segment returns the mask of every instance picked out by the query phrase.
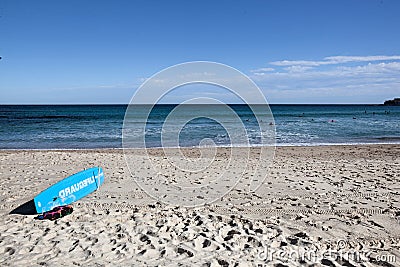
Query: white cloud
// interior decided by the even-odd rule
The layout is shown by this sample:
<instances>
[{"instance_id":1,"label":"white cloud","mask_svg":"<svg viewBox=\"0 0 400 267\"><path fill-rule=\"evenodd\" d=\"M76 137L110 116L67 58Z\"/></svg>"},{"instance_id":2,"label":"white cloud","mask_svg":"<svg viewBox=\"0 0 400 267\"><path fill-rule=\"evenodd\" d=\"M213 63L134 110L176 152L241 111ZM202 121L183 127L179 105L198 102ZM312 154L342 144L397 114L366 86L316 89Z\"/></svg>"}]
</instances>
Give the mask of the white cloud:
<instances>
[{"instance_id":1,"label":"white cloud","mask_svg":"<svg viewBox=\"0 0 400 267\"><path fill-rule=\"evenodd\" d=\"M389 63L381 62L383 63L378 63L372 64L374 63L369 63L366 65L356 66L355 68L349 67L340 67L343 69L350 70L354 69L361 70L366 70L370 71L379 72L383 70L387 70L398 71L400 70L400 62L387 62Z\"/></svg>"},{"instance_id":2,"label":"white cloud","mask_svg":"<svg viewBox=\"0 0 400 267\"><path fill-rule=\"evenodd\" d=\"M291 66L295 65L310 66L319 66L325 64L327 64L327 62L321 61L317 61L299 60L295 60L297 61L291 60L281 60L283 61L278 61L270 62L269 64L277 66Z\"/></svg>"},{"instance_id":3,"label":"white cloud","mask_svg":"<svg viewBox=\"0 0 400 267\"><path fill-rule=\"evenodd\" d=\"M354 97L348 102L359 103L368 97L377 99L375 103L380 103L382 99L400 96L400 56L337 56L333 57L326 57L318 61L309 61L305 60L291 61L286 60L271 62L271 65L278 66L272 71L264 71L260 68L250 76L265 93L267 98L272 95L272 102L291 102L288 98L296 99L296 97L302 98L302 103L307 103L304 99L313 97L322 103L326 100L328 102L341 102L348 96ZM341 101L336 101L333 99L341 99Z\"/></svg>"},{"instance_id":4,"label":"white cloud","mask_svg":"<svg viewBox=\"0 0 400 267\"><path fill-rule=\"evenodd\" d=\"M250 70L250 72L254 73L267 72L271 72L275 70L276 69L272 68L268 67L269 68L261 68L253 70Z\"/></svg>"},{"instance_id":5,"label":"white cloud","mask_svg":"<svg viewBox=\"0 0 400 267\"><path fill-rule=\"evenodd\" d=\"M305 66L293 65L295 66L291 66L284 68L286 71L293 73L305 72L306 71L314 68L315 67Z\"/></svg>"},{"instance_id":6,"label":"white cloud","mask_svg":"<svg viewBox=\"0 0 400 267\"><path fill-rule=\"evenodd\" d=\"M326 57L322 60L318 61L302 60L285 60L270 62L271 65L280 66L291 66L295 65L295 66L299 65L304 66L314 66L329 65L346 63L355 62L368 62L381 61L396 60L400 60L400 56L398 55L388 56L379 55L375 56L332 56Z\"/></svg>"},{"instance_id":7,"label":"white cloud","mask_svg":"<svg viewBox=\"0 0 400 267\"><path fill-rule=\"evenodd\" d=\"M336 64L352 62L366 62L381 61L396 60L400 60L400 56L396 55L392 56L385 56L380 55L376 56L336 56L326 57L323 59L329 62L332 62L332 64Z\"/></svg>"}]
</instances>

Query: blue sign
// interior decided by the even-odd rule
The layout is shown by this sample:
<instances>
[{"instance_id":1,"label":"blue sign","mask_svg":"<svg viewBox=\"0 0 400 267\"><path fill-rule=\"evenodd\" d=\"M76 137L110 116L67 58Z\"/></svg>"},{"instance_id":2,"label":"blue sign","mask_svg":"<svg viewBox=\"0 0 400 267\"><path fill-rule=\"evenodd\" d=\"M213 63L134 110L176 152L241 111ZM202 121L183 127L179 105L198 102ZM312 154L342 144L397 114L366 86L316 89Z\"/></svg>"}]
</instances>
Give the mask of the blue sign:
<instances>
[{"instance_id":1,"label":"blue sign","mask_svg":"<svg viewBox=\"0 0 400 267\"><path fill-rule=\"evenodd\" d=\"M104 181L104 174L102 168L98 167L94 167L75 174L64 179L48 188L35 197L34 201L37 213L42 213L50 210L58 206L67 205L72 203L82 198L98 189Z\"/></svg>"}]
</instances>

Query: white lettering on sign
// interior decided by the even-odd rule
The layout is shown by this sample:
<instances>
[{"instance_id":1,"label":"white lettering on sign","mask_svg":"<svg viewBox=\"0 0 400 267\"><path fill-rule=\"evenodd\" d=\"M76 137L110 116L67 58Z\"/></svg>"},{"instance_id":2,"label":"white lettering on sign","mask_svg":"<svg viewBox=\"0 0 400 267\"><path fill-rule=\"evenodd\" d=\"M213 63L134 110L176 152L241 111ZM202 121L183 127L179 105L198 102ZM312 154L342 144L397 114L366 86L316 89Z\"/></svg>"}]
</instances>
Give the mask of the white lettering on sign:
<instances>
[{"instance_id":1,"label":"white lettering on sign","mask_svg":"<svg viewBox=\"0 0 400 267\"><path fill-rule=\"evenodd\" d=\"M64 198L82 189L95 182L95 177L91 177L77 183L70 186L59 191L59 194L58 194L60 198Z\"/></svg>"}]
</instances>

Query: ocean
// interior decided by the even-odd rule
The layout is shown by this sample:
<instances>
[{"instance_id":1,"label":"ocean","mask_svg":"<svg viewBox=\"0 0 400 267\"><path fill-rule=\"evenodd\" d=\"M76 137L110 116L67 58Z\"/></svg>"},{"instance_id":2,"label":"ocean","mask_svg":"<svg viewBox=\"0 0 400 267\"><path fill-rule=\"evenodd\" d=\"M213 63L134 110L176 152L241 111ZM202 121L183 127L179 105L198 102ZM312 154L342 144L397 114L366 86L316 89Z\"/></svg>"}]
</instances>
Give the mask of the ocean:
<instances>
[{"instance_id":1,"label":"ocean","mask_svg":"<svg viewBox=\"0 0 400 267\"><path fill-rule=\"evenodd\" d=\"M127 105L0 105L0 149L82 149L105 148L122 148L122 132L123 122ZM400 143L400 106L360 105L270 105L274 119L276 145L285 146L348 144L367 144ZM217 107L212 105L193 105L186 111L196 118L184 126L179 135L179 146L190 147L199 145L204 138L210 139L218 146L229 146L231 141L228 132L217 121L207 118L219 112ZM145 147L160 147L163 124L169 113L174 109L175 105L156 105L149 116L145 130ZM247 133L248 143L235 143L234 145L247 145L256 146L261 144L257 121L247 105L230 105L242 121ZM135 134L143 135L143 131L139 131ZM130 129L135 130L134 122Z\"/></svg>"}]
</instances>

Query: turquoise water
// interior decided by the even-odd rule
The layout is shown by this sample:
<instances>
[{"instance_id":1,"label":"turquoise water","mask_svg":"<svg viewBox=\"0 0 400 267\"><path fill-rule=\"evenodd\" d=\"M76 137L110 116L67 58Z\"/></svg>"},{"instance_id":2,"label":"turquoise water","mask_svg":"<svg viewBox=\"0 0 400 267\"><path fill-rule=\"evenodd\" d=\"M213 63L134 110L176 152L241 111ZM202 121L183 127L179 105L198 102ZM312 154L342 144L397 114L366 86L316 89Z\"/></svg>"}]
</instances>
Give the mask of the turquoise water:
<instances>
[{"instance_id":1,"label":"turquoise water","mask_svg":"<svg viewBox=\"0 0 400 267\"><path fill-rule=\"evenodd\" d=\"M44 106L6 105L0 105L0 149L41 149L122 148L122 129L126 105L48 105ZM394 143L400 143L400 107L390 106L362 105L271 105L276 131L276 145L306 145L339 144ZM230 144L230 137L224 128L214 120L208 119L220 111L216 106L194 105L186 111L197 117L185 126L179 134L179 146L197 146L203 138L211 138L217 145L225 146ZM175 106L171 105L156 105L147 120L145 135L140 131L135 133L145 137L147 147L161 147L161 134L164 120ZM250 145L260 145L260 133L257 122L250 109L245 105L231 105L242 121L248 133L247 137ZM132 131L136 130L133 124ZM225 118L229 120L229 114Z\"/></svg>"}]
</instances>

